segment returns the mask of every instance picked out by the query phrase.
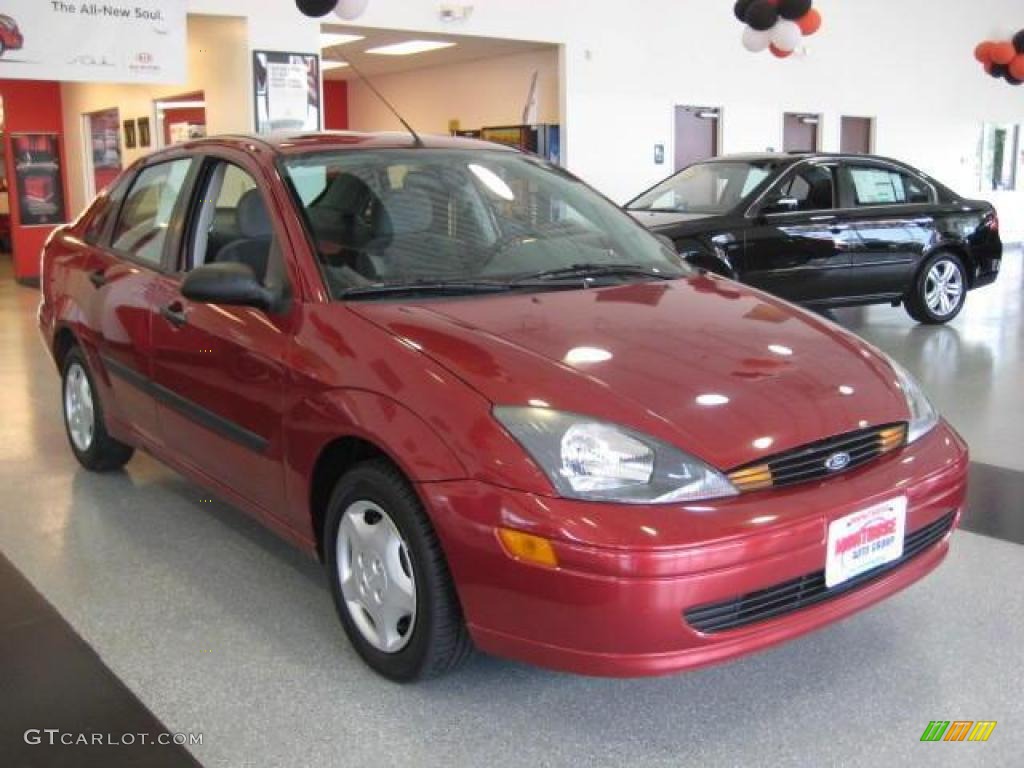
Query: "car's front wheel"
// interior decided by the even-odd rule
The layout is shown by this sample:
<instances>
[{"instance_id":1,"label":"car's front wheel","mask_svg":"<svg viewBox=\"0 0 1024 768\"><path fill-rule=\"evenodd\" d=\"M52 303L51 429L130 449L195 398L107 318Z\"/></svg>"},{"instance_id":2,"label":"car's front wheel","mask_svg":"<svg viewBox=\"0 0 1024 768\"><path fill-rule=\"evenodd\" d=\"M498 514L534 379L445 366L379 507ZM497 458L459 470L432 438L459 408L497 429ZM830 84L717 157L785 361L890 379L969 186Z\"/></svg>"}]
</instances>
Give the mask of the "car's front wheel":
<instances>
[{"instance_id":1,"label":"car's front wheel","mask_svg":"<svg viewBox=\"0 0 1024 768\"><path fill-rule=\"evenodd\" d=\"M924 265L916 277L910 292L905 301L906 308L911 317L921 323L935 325L950 322L960 313L966 300L967 290L967 273L962 261L953 253L939 253L930 258Z\"/></svg>"},{"instance_id":2,"label":"car's front wheel","mask_svg":"<svg viewBox=\"0 0 1024 768\"><path fill-rule=\"evenodd\" d=\"M324 551L330 589L345 632L362 659L378 673L399 683L436 676L454 669L468 657L472 648L453 583L436 534L414 490L398 470L387 461L373 460L358 465L340 478L331 497L324 525Z\"/></svg>"},{"instance_id":3,"label":"car's front wheel","mask_svg":"<svg viewBox=\"0 0 1024 768\"><path fill-rule=\"evenodd\" d=\"M87 366L85 357L80 348L74 347L67 355L63 364L62 389L63 415L69 442L76 459L87 469L99 472L117 470L130 460L133 454L133 448L116 440L106 432L102 405Z\"/></svg>"}]
</instances>

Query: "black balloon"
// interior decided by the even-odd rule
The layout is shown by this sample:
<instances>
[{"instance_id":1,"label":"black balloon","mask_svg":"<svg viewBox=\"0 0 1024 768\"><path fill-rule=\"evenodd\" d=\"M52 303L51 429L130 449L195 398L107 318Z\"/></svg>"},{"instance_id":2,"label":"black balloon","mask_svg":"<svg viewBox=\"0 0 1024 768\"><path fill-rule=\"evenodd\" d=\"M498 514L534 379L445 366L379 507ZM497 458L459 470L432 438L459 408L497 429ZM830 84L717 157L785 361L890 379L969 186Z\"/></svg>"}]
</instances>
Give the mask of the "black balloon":
<instances>
[{"instance_id":1,"label":"black balloon","mask_svg":"<svg viewBox=\"0 0 1024 768\"><path fill-rule=\"evenodd\" d=\"M811 10L813 4L813 0L781 0L778 4L778 11L781 16L790 20L796 20L801 18Z\"/></svg>"},{"instance_id":2,"label":"black balloon","mask_svg":"<svg viewBox=\"0 0 1024 768\"><path fill-rule=\"evenodd\" d=\"M1005 77L1006 82L1011 85L1018 86L1024 84L1024 80L1022 80L1015 78L1011 75L1008 72Z\"/></svg>"},{"instance_id":3,"label":"black balloon","mask_svg":"<svg viewBox=\"0 0 1024 768\"><path fill-rule=\"evenodd\" d=\"M744 22L747 11L754 0L737 0L734 7L734 13L739 21Z\"/></svg>"},{"instance_id":4,"label":"black balloon","mask_svg":"<svg viewBox=\"0 0 1024 768\"><path fill-rule=\"evenodd\" d=\"M1013 39L1013 44L1018 54L1024 54L1024 30L1022 30L1016 34Z\"/></svg>"},{"instance_id":5,"label":"black balloon","mask_svg":"<svg viewBox=\"0 0 1024 768\"><path fill-rule=\"evenodd\" d=\"M745 22L754 29L760 31L765 31L770 29L778 22L779 14L777 7L769 0L755 0L749 7L744 18Z\"/></svg>"},{"instance_id":6,"label":"black balloon","mask_svg":"<svg viewBox=\"0 0 1024 768\"><path fill-rule=\"evenodd\" d=\"M332 12L338 4L338 0L296 0L296 4L300 12L307 16L314 17L322 17Z\"/></svg>"},{"instance_id":7,"label":"black balloon","mask_svg":"<svg viewBox=\"0 0 1024 768\"><path fill-rule=\"evenodd\" d=\"M992 64L989 73L995 79L1006 78L1009 74L1009 70L1008 66L999 64Z\"/></svg>"}]
</instances>

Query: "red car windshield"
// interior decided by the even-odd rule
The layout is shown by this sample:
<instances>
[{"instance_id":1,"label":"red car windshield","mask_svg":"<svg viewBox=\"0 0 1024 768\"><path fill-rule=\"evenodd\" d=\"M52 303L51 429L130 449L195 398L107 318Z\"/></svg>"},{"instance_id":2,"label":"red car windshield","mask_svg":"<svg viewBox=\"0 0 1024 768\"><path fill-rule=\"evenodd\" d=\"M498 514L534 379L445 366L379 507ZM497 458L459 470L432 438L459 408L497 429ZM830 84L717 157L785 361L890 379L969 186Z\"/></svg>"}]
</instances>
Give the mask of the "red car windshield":
<instances>
[{"instance_id":1,"label":"red car windshield","mask_svg":"<svg viewBox=\"0 0 1024 768\"><path fill-rule=\"evenodd\" d=\"M507 286L530 278L577 277L586 271L625 279L678 277L689 272L677 255L612 204L574 178L536 158L511 152L431 149L320 152L287 158L283 166L301 207L334 295L372 286L401 286L474 281L483 286Z\"/></svg>"}]
</instances>

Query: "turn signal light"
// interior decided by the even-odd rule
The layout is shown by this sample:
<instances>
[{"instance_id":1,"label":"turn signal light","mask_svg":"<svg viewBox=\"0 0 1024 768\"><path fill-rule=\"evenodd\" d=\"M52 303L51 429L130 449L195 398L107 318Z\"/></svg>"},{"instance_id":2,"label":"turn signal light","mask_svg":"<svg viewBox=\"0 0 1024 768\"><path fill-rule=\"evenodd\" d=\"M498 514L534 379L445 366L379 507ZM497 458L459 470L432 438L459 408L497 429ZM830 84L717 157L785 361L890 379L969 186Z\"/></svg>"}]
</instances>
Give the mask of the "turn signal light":
<instances>
[{"instance_id":1,"label":"turn signal light","mask_svg":"<svg viewBox=\"0 0 1024 768\"><path fill-rule=\"evenodd\" d=\"M878 434L879 442L879 449L881 454L889 453L903 446L906 440L907 434L907 429L906 425L899 425L880 430Z\"/></svg>"},{"instance_id":2,"label":"turn signal light","mask_svg":"<svg viewBox=\"0 0 1024 768\"><path fill-rule=\"evenodd\" d=\"M735 488L741 492L749 492L773 487L774 481L770 465L764 464L731 473L728 478Z\"/></svg>"},{"instance_id":3,"label":"turn signal light","mask_svg":"<svg viewBox=\"0 0 1024 768\"><path fill-rule=\"evenodd\" d=\"M508 554L517 559L544 567L551 568L558 568L558 560L553 546L550 541L541 537L514 530L501 528L498 532L500 541Z\"/></svg>"}]
</instances>

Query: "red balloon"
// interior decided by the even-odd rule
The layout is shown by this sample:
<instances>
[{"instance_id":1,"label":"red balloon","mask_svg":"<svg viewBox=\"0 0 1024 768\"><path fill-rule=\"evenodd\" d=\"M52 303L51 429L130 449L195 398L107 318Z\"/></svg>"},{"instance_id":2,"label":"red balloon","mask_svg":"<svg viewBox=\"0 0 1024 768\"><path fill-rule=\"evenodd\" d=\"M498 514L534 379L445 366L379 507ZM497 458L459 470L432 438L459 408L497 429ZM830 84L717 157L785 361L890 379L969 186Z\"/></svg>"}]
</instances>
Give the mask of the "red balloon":
<instances>
[{"instance_id":1,"label":"red balloon","mask_svg":"<svg viewBox=\"0 0 1024 768\"><path fill-rule=\"evenodd\" d=\"M770 48L771 53L778 58L782 59L787 58L792 55L793 51L786 51L777 47L777 46L771 43Z\"/></svg>"},{"instance_id":2,"label":"red balloon","mask_svg":"<svg viewBox=\"0 0 1024 768\"><path fill-rule=\"evenodd\" d=\"M986 41L979 44L975 49L974 56L981 64L987 64L992 62L992 49L995 44L990 41Z\"/></svg>"},{"instance_id":3,"label":"red balloon","mask_svg":"<svg viewBox=\"0 0 1024 768\"><path fill-rule=\"evenodd\" d=\"M1009 65L1009 72L1012 77L1018 80L1024 80L1024 54L1019 54L1013 59Z\"/></svg>"},{"instance_id":4,"label":"red balloon","mask_svg":"<svg viewBox=\"0 0 1024 768\"><path fill-rule=\"evenodd\" d=\"M994 64L1007 65L1011 63L1018 54L1013 44L1009 42L1000 42L992 45L991 50L991 59Z\"/></svg>"},{"instance_id":5,"label":"red balloon","mask_svg":"<svg viewBox=\"0 0 1024 768\"><path fill-rule=\"evenodd\" d=\"M806 37L814 34L821 29L823 19L821 13L816 9L813 8L796 22L800 27L802 32Z\"/></svg>"}]
</instances>

